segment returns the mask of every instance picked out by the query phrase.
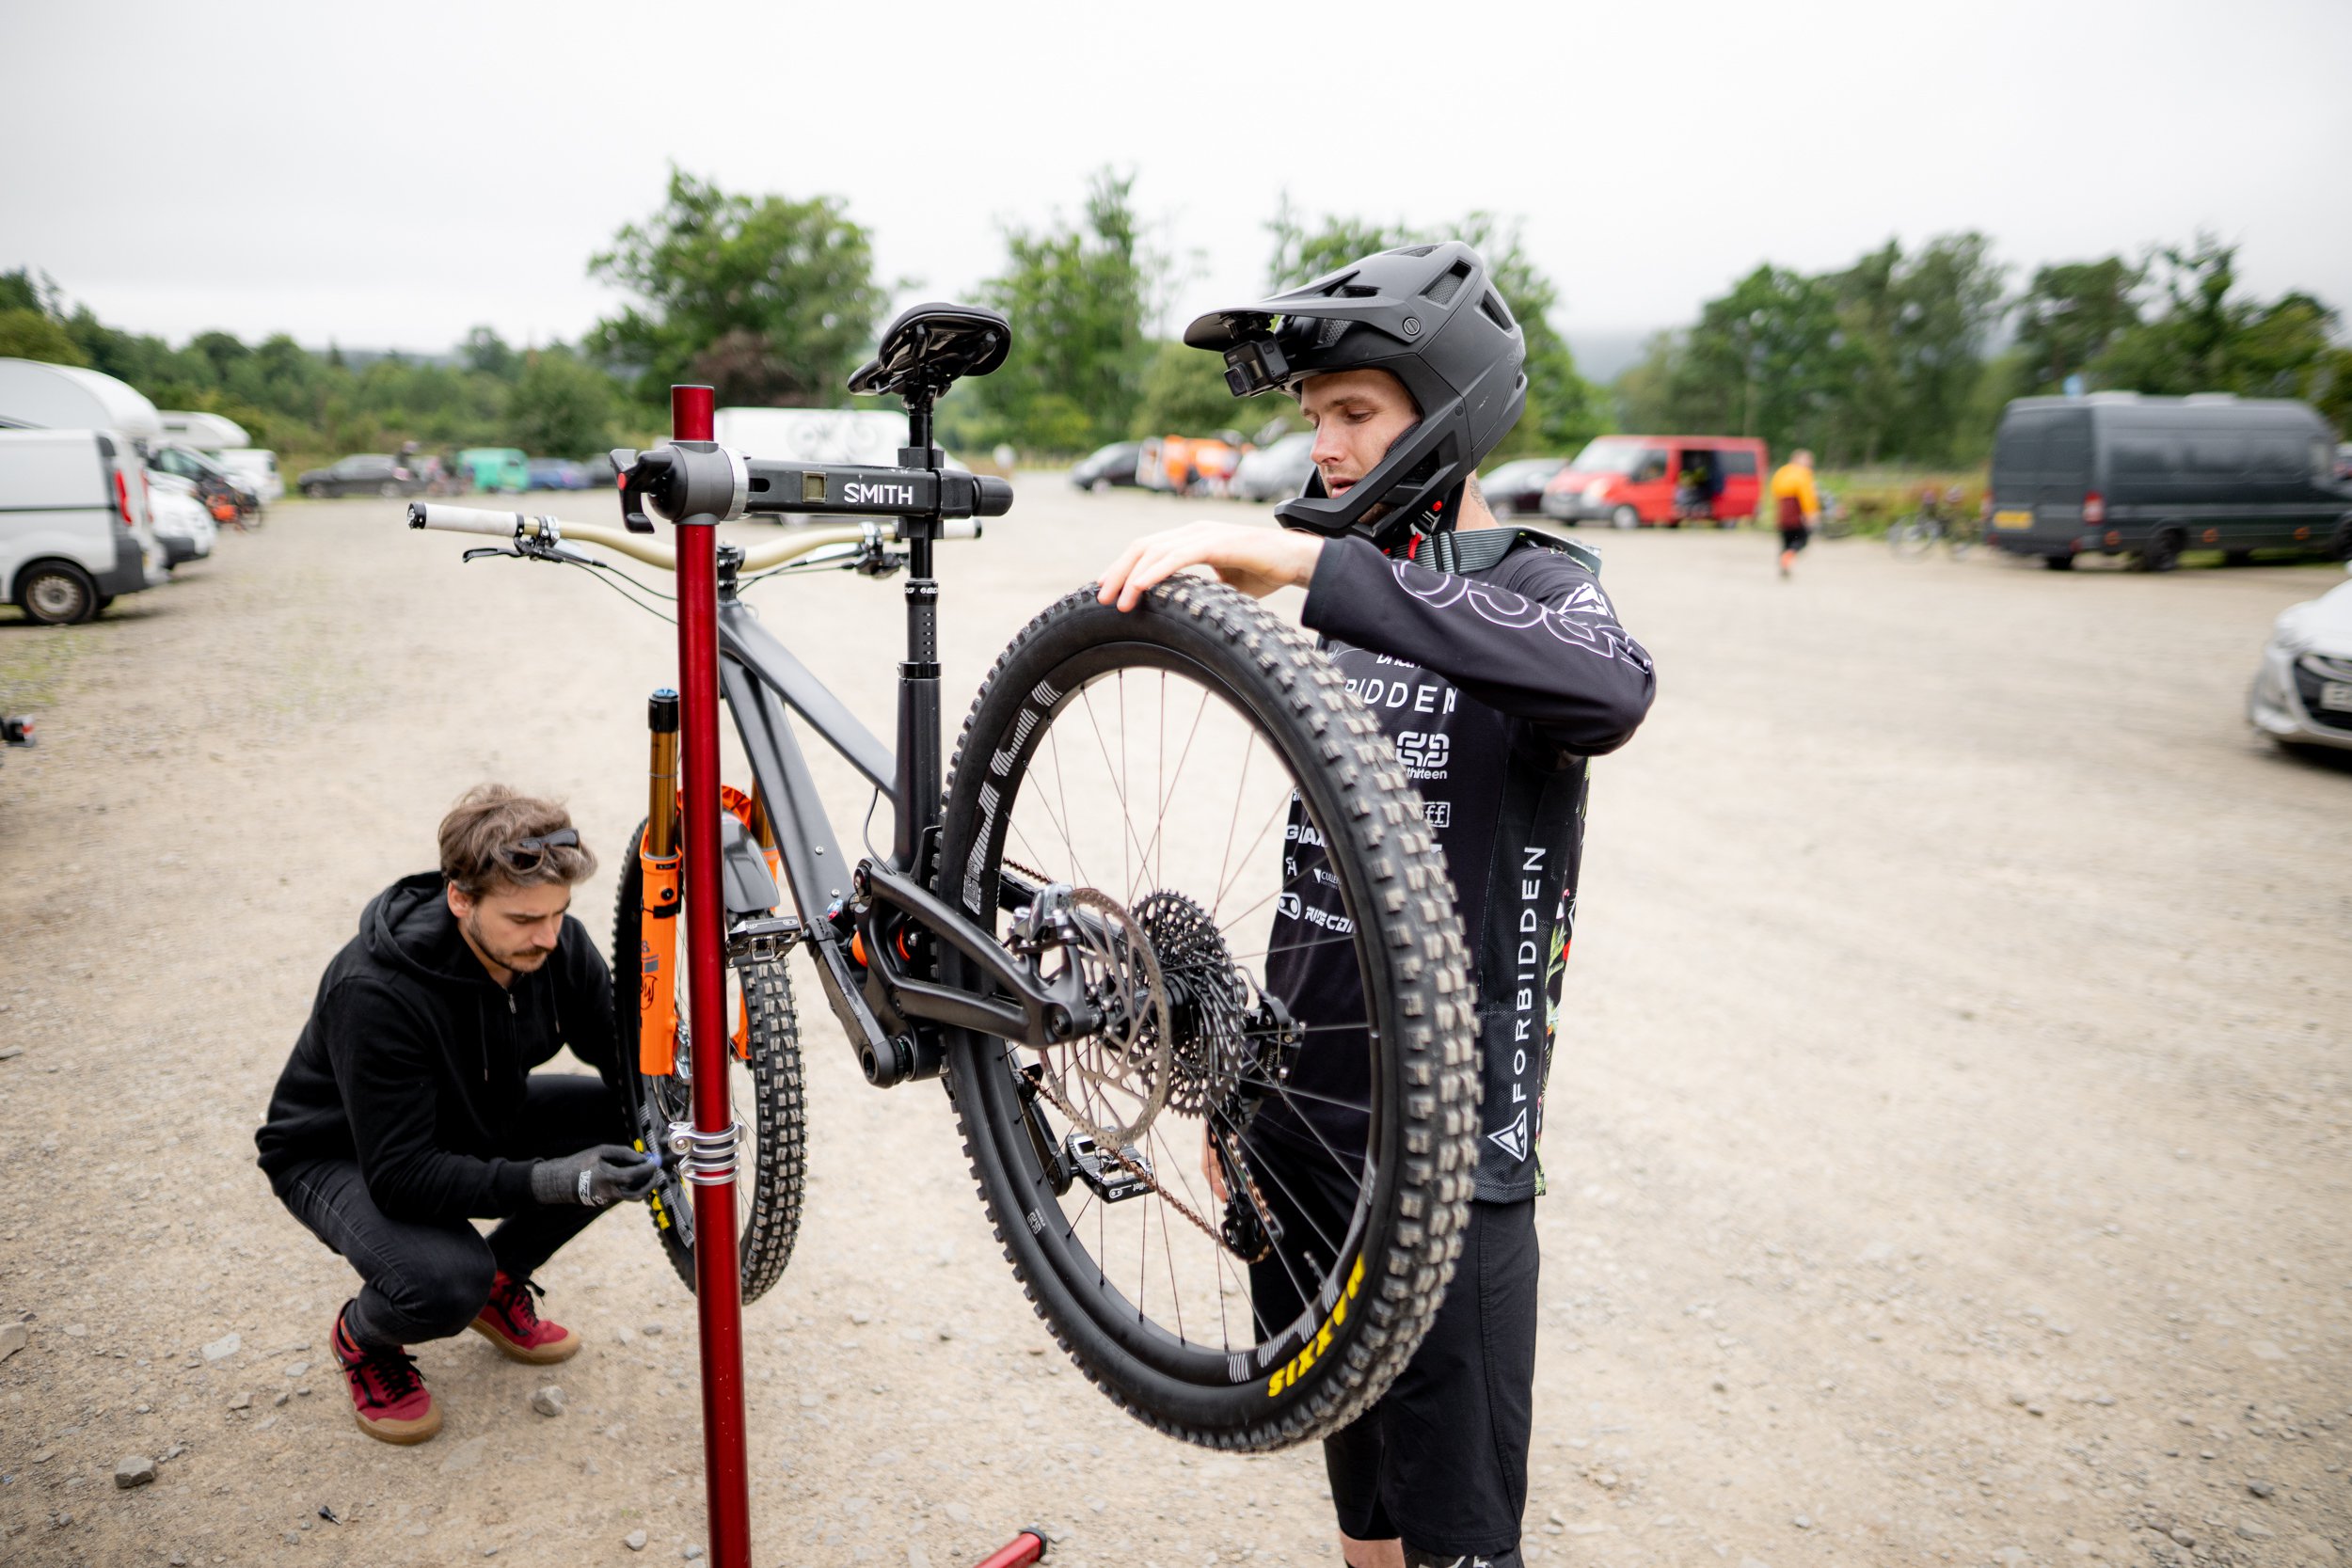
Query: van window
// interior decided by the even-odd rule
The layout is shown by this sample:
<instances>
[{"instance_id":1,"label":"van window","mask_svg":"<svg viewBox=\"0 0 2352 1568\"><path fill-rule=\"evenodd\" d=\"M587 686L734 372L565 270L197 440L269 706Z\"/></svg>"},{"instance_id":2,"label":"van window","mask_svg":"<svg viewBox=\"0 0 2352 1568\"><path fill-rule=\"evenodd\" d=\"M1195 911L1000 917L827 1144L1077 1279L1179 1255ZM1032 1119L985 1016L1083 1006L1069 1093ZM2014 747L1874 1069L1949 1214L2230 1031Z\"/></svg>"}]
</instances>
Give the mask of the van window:
<instances>
[{"instance_id":1,"label":"van window","mask_svg":"<svg viewBox=\"0 0 2352 1568\"><path fill-rule=\"evenodd\" d=\"M2204 435L2190 436L2182 443L2184 467L2199 479L2222 480L2238 478L2247 467L2249 444L2241 439L2224 435Z\"/></svg>"},{"instance_id":2,"label":"van window","mask_svg":"<svg viewBox=\"0 0 2352 1568\"><path fill-rule=\"evenodd\" d=\"M2118 436L2112 445L2112 469L2119 482L2151 483L2170 477L2175 466L2175 445L2161 435L2142 432Z\"/></svg>"},{"instance_id":3,"label":"van window","mask_svg":"<svg viewBox=\"0 0 2352 1568\"><path fill-rule=\"evenodd\" d=\"M1668 467L1668 452L1659 449L1645 449L1630 477L1633 483L1654 482L1664 479Z\"/></svg>"},{"instance_id":4,"label":"van window","mask_svg":"<svg viewBox=\"0 0 2352 1568\"><path fill-rule=\"evenodd\" d=\"M1757 471L1756 455L1751 451L1726 449L1714 454L1722 473L1726 476L1755 476Z\"/></svg>"},{"instance_id":5,"label":"van window","mask_svg":"<svg viewBox=\"0 0 2352 1568\"><path fill-rule=\"evenodd\" d=\"M2265 483L2294 484L2302 479L2308 460L2305 443L2289 437L2266 436L2255 444L2252 465L2256 476Z\"/></svg>"},{"instance_id":6,"label":"van window","mask_svg":"<svg viewBox=\"0 0 2352 1568\"><path fill-rule=\"evenodd\" d=\"M2013 495L2030 490L2037 481L2041 460L2045 420L2018 419L2012 420L1998 433L1995 448L1994 481L1996 491Z\"/></svg>"}]
</instances>

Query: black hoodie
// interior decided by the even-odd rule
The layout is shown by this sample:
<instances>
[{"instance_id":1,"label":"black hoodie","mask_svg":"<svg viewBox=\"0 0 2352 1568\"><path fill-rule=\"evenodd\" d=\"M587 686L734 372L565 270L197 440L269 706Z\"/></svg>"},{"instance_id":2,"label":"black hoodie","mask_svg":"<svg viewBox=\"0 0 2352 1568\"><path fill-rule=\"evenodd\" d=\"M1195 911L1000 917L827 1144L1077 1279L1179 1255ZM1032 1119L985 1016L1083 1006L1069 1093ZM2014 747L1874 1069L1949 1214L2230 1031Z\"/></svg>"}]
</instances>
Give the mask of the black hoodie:
<instances>
[{"instance_id":1,"label":"black hoodie","mask_svg":"<svg viewBox=\"0 0 2352 1568\"><path fill-rule=\"evenodd\" d=\"M356 935L331 960L257 1136L261 1166L278 1189L291 1171L316 1159L357 1160L375 1205L391 1218L425 1222L503 1216L532 1206L530 1159L507 1159L528 1072L565 1045L612 1083L615 1072L611 974L580 922L565 917L554 955L538 970L500 988L467 945L447 906L437 871L403 878L368 904Z\"/></svg>"}]
</instances>

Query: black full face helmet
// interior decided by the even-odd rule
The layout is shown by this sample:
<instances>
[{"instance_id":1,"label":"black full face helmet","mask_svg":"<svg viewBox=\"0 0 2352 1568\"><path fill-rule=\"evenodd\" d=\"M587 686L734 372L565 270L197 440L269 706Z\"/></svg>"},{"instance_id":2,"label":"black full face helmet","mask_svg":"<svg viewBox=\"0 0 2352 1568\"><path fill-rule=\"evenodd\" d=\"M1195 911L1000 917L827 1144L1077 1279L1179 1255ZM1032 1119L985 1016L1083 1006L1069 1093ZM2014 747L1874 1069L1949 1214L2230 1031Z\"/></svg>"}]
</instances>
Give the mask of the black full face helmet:
<instances>
[{"instance_id":1,"label":"black full face helmet","mask_svg":"<svg viewBox=\"0 0 2352 1568\"><path fill-rule=\"evenodd\" d=\"M1421 418L1343 497L1331 498L1316 471L1302 496L1276 507L1282 525L1334 537L1355 531L1388 548L1410 531L1436 532L1452 527L1465 484L1480 461L1508 435L1525 406L1524 334L1493 287L1487 264L1473 247L1454 240L1386 250L1257 303L1201 315L1185 329L1185 343L1223 354L1228 384L1238 398L1278 389L1295 396L1312 375L1374 368L1394 373L1413 399Z\"/></svg>"}]
</instances>

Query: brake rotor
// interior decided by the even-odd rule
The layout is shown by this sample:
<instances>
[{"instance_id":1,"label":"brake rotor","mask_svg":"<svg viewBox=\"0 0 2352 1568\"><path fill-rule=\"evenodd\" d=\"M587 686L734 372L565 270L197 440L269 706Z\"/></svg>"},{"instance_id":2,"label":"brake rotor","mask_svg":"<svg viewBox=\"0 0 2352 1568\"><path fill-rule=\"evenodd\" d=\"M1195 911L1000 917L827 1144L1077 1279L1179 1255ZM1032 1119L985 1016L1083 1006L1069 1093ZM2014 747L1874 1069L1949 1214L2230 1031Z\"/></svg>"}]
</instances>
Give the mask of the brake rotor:
<instances>
[{"instance_id":1,"label":"brake rotor","mask_svg":"<svg viewBox=\"0 0 2352 1568\"><path fill-rule=\"evenodd\" d=\"M1076 1128L1114 1151L1137 1144L1167 1102L1171 1085L1169 1018L1162 972L1147 933L1122 905L1097 890L1078 887L1071 892L1071 905L1082 914L1079 942L1068 949L1071 961L1079 965L1085 989L1103 1020L1099 1029L1041 1053L1048 1085Z\"/></svg>"}]
</instances>

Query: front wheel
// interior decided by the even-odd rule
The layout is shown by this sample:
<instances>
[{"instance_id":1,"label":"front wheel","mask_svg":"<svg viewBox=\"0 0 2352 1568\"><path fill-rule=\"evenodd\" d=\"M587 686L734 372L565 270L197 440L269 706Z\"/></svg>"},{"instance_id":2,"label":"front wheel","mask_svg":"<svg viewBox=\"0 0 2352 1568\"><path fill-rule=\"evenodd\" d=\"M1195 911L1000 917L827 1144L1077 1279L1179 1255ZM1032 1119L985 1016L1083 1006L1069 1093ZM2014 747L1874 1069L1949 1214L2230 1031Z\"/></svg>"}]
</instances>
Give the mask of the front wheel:
<instances>
[{"instance_id":1,"label":"front wheel","mask_svg":"<svg viewBox=\"0 0 2352 1568\"><path fill-rule=\"evenodd\" d=\"M1631 504L1620 504L1613 509L1609 515L1611 526L1618 531L1629 531L1638 529L1641 520L1638 511Z\"/></svg>"},{"instance_id":2,"label":"front wheel","mask_svg":"<svg viewBox=\"0 0 2352 1568\"><path fill-rule=\"evenodd\" d=\"M797 1235L804 1180L804 1108L796 1017L785 964L779 960L731 965L725 972L729 1097L744 1131L736 1180L741 1300L751 1302L770 1289L785 1271ZM660 1148L664 1173L648 1207L662 1247L690 1291L695 1288L692 1194L675 1155L661 1146L669 1124L692 1120L692 1082L687 1041L686 944L680 929L672 978L678 1022L672 1072L647 1072L641 1068L640 1040L644 952L640 924L643 879L638 854L644 829L641 822L624 859L616 900L612 961L615 1037L625 1107L639 1148Z\"/></svg>"},{"instance_id":3,"label":"front wheel","mask_svg":"<svg viewBox=\"0 0 2352 1568\"><path fill-rule=\"evenodd\" d=\"M1889 528L1887 535L1890 546L1896 555L1909 559L1921 558L1931 546L1937 535L1935 525L1928 519L1913 515L1899 519Z\"/></svg>"},{"instance_id":4,"label":"front wheel","mask_svg":"<svg viewBox=\"0 0 2352 1568\"><path fill-rule=\"evenodd\" d=\"M1334 1433L1384 1393L1426 1333L1458 1254L1477 1152L1476 1020L1444 860L1388 737L1303 635L1224 585L1180 577L1122 615L1081 590L1031 622L998 660L965 722L946 805L939 892L1052 974L1073 966L1100 1018L1091 1031L1044 1048L959 1030L948 1037L949 1083L976 1178L1009 1260L1060 1344L1111 1399L1153 1427L1208 1447L1267 1449ZM1069 934L1039 953L1036 921L1007 911L1057 901Z\"/></svg>"}]
</instances>

